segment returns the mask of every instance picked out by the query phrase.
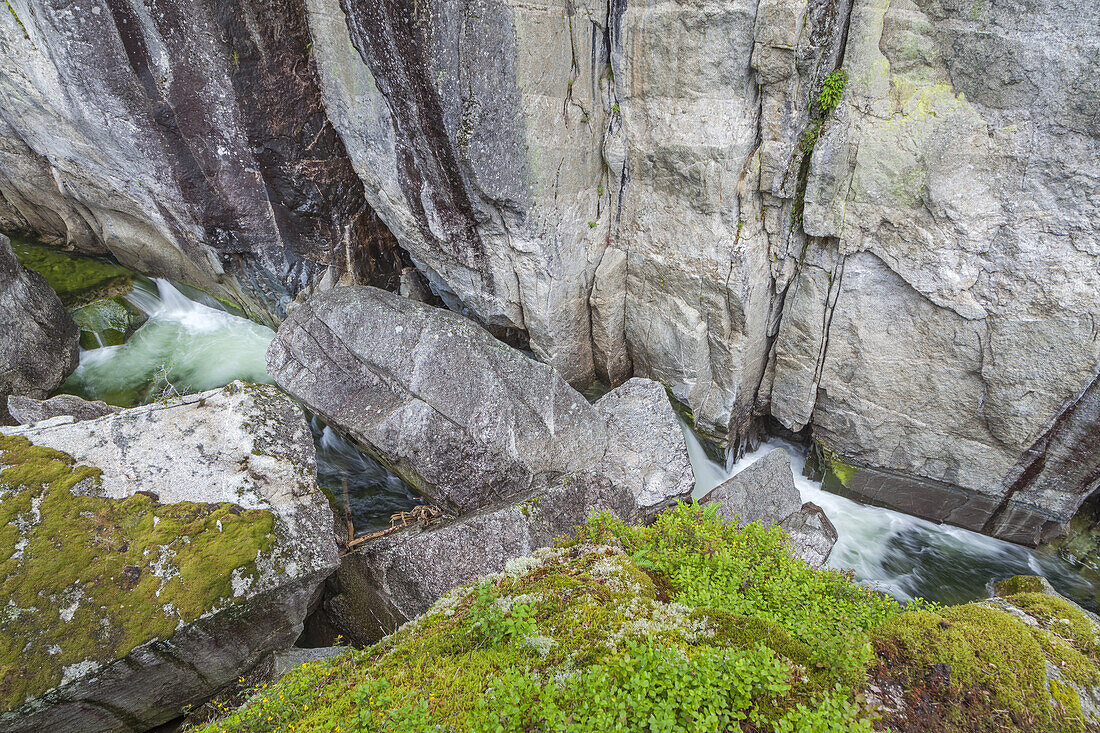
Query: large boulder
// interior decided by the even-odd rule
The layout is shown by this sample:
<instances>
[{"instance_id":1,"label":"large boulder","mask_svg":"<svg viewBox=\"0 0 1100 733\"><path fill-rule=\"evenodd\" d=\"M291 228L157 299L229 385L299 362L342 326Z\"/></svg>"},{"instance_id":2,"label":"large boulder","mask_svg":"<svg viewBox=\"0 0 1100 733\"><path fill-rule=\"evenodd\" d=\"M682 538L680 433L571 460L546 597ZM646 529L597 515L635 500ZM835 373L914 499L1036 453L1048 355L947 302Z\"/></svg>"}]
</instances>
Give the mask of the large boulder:
<instances>
[{"instance_id":1,"label":"large boulder","mask_svg":"<svg viewBox=\"0 0 1100 733\"><path fill-rule=\"evenodd\" d=\"M0 646L0 731L13 732L52 730L106 731L144 730L171 719L242 674L268 653L293 644L319 585L336 566L337 557L331 508L314 480L314 448L309 430L298 405L274 387L258 387L236 382L229 387L79 422L67 416L0 431L0 510L8 531L0 538L5 630Z\"/></svg>"},{"instance_id":2,"label":"large boulder","mask_svg":"<svg viewBox=\"0 0 1100 733\"><path fill-rule=\"evenodd\" d=\"M573 533L594 511L605 510L629 522L648 522L660 511L689 496L695 482L683 437L663 386L636 377L601 398L595 406L607 423L608 447L601 460L586 469L561 476L552 485L427 529L416 526L372 540L344 558L337 577L339 590L325 605L330 618L350 637L367 644L423 612L445 591L474 577L500 571L508 561L551 544L556 536Z\"/></svg>"},{"instance_id":3,"label":"large boulder","mask_svg":"<svg viewBox=\"0 0 1100 733\"><path fill-rule=\"evenodd\" d=\"M590 467L603 456L607 442L605 425L598 412L551 368L500 342L463 316L370 287L346 287L319 294L295 310L282 324L268 351L268 372L275 381L327 421L366 446L417 490L451 511L465 512L545 486L556 477Z\"/></svg>"},{"instance_id":4,"label":"large boulder","mask_svg":"<svg viewBox=\"0 0 1100 733\"><path fill-rule=\"evenodd\" d=\"M810 502L803 503L794 481L789 455L783 448L776 448L709 492L699 500L700 505L717 504L718 514L742 526L751 522L759 522L765 525L779 525L791 535L794 554L817 568L825 564L838 537L837 531L821 508Z\"/></svg>"},{"instance_id":5,"label":"large boulder","mask_svg":"<svg viewBox=\"0 0 1100 733\"><path fill-rule=\"evenodd\" d=\"M8 423L7 398L11 394L42 398L58 387L77 366L79 350L77 326L56 295L41 275L22 266L16 257L8 238L0 234L0 424Z\"/></svg>"}]
</instances>

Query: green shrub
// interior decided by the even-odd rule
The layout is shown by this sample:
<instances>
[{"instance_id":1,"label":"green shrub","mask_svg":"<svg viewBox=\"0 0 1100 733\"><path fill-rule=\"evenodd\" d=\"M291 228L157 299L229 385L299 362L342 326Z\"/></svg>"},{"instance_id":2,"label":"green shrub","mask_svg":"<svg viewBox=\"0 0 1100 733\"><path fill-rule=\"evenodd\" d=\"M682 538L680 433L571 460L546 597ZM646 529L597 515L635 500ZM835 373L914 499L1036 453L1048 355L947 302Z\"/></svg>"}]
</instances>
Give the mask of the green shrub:
<instances>
[{"instance_id":1,"label":"green shrub","mask_svg":"<svg viewBox=\"0 0 1100 733\"><path fill-rule=\"evenodd\" d=\"M849 78L847 72L842 69L837 69L826 76L822 89L818 97L818 106L822 117L826 116L835 110L840 101Z\"/></svg>"}]
</instances>

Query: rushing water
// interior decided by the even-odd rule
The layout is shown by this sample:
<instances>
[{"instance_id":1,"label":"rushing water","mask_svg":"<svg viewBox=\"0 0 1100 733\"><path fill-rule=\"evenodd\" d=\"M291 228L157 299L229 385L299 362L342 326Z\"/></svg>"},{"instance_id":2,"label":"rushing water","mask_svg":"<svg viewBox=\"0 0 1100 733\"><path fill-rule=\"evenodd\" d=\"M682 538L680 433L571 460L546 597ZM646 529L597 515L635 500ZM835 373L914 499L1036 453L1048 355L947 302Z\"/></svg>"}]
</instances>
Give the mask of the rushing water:
<instances>
[{"instance_id":1,"label":"rushing water","mask_svg":"<svg viewBox=\"0 0 1100 733\"><path fill-rule=\"evenodd\" d=\"M1072 566L1053 553L1047 555L959 528L936 524L884 509L867 506L824 491L819 484L802 476L806 454L802 447L773 439L729 467L708 458L701 443L684 422L684 433L696 478L696 499L745 467L774 447L785 447L791 455L796 485L804 500L821 505L840 534L828 564L853 570L857 578L905 600L918 596L946 603L963 602L986 596L992 582L1020 573L1045 575L1061 592L1096 610L1095 590ZM124 406L220 387L236 379L262 383L269 382L264 355L274 333L269 329L223 310L216 301L198 303L165 280L151 281L139 278L127 299L150 317L125 344L82 351L79 366L62 390ZM355 445L314 416L310 421L317 449L318 481L342 505L346 485L349 512L357 534L388 526L390 514L411 507L418 500L403 483Z\"/></svg>"},{"instance_id":2,"label":"rushing water","mask_svg":"<svg viewBox=\"0 0 1100 733\"><path fill-rule=\"evenodd\" d=\"M273 330L223 310L212 299L209 305L194 301L168 281L139 279L126 299L149 316L148 321L123 344L81 351L79 367L61 389L88 399L100 399L123 407L221 387L237 379L255 383L269 383L264 355L274 335ZM417 503L409 488L347 439L315 417L310 418L317 453L318 481L342 507L346 482L349 509L356 533L370 532L389 525L389 516Z\"/></svg>"},{"instance_id":3,"label":"rushing water","mask_svg":"<svg viewBox=\"0 0 1100 733\"><path fill-rule=\"evenodd\" d=\"M790 454L795 483L803 501L811 501L823 509L838 531L838 540L827 563L833 568L853 570L857 579L889 593L903 601L919 597L943 603L959 603L989 596L993 582L1018 574L1044 575L1062 593L1092 610L1098 610L1095 588L1079 574L1078 569L1055 554L1036 551L950 525L942 525L886 509L865 505L823 490L820 484L803 476L806 459L805 447L772 439L727 468L707 457L698 438L683 424L696 482L694 497L699 498L725 480L744 469L772 449L782 447Z\"/></svg>"}]
</instances>

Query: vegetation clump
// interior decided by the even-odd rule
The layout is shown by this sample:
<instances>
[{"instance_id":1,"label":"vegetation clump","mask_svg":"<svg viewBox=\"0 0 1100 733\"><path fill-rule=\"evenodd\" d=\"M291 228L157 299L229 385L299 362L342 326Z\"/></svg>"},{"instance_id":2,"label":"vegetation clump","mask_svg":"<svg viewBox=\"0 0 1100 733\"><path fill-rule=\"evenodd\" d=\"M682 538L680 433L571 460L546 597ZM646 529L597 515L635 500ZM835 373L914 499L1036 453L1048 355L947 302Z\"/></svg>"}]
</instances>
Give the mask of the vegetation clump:
<instances>
[{"instance_id":1,"label":"vegetation clump","mask_svg":"<svg viewBox=\"0 0 1100 733\"><path fill-rule=\"evenodd\" d=\"M243 510L232 504L178 503L164 506L143 492L118 500L96 495L100 473L95 467L78 465L65 453L35 445L22 436L0 436L0 596L7 600L0 617L5 633L0 636L0 711L11 709L61 683L66 677L125 656L138 645L173 634L179 625L235 601L234 581L246 585L255 574L255 558L272 547L274 516L268 511Z\"/></svg>"},{"instance_id":2,"label":"vegetation clump","mask_svg":"<svg viewBox=\"0 0 1100 733\"><path fill-rule=\"evenodd\" d=\"M849 78L848 73L842 69L837 69L826 76L817 101L820 114L823 117L827 116L835 110L840 101Z\"/></svg>"},{"instance_id":3,"label":"vegetation clump","mask_svg":"<svg viewBox=\"0 0 1100 733\"><path fill-rule=\"evenodd\" d=\"M650 527L629 526L608 514L595 515L575 537L509 565L504 573L448 593L423 617L365 651L351 650L333 660L303 665L278 683L258 690L250 702L205 731L708 731L871 731L871 719L857 703L855 688L872 657L869 630L899 611L897 604L856 585L840 572L815 570L790 556L787 536L780 529L751 524L741 531L717 515L716 509L683 504L665 513Z\"/></svg>"},{"instance_id":4,"label":"vegetation clump","mask_svg":"<svg viewBox=\"0 0 1100 733\"><path fill-rule=\"evenodd\" d=\"M246 704L203 729L203 733L223 731L472 731L476 732L715 731L869 731L879 729L947 731L1084 730L1091 724L1079 691L1100 685L1092 637L1083 637L1074 608L1030 597L1034 592L946 609L920 601L905 606L856 584L847 573L812 568L793 557L784 531L754 523L740 529L718 516L715 508L681 503L647 527L631 526L604 512L591 517L576 535L530 557L510 562L503 573L450 592L421 617L374 646L299 667L277 683L258 688ZM1065 637L1027 622L1021 606L1049 616L1047 627L1065 627Z\"/></svg>"}]
</instances>

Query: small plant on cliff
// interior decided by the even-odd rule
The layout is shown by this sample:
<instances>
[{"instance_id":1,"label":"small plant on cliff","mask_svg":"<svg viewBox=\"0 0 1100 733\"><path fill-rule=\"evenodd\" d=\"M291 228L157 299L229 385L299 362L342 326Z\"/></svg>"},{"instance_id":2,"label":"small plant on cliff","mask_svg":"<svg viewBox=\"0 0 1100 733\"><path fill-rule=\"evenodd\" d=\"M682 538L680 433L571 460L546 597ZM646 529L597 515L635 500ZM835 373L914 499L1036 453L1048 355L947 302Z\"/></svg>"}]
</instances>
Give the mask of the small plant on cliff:
<instances>
[{"instance_id":1,"label":"small plant on cliff","mask_svg":"<svg viewBox=\"0 0 1100 733\"><path fill-rule=\"evenodd\" d=\"M842 69L836 69L826 77L821 91L818 97L818 104L822 117L826 116L833 112L841 100L844 90L849 78L847 72Z\"/></svg>"}]
</instances>

